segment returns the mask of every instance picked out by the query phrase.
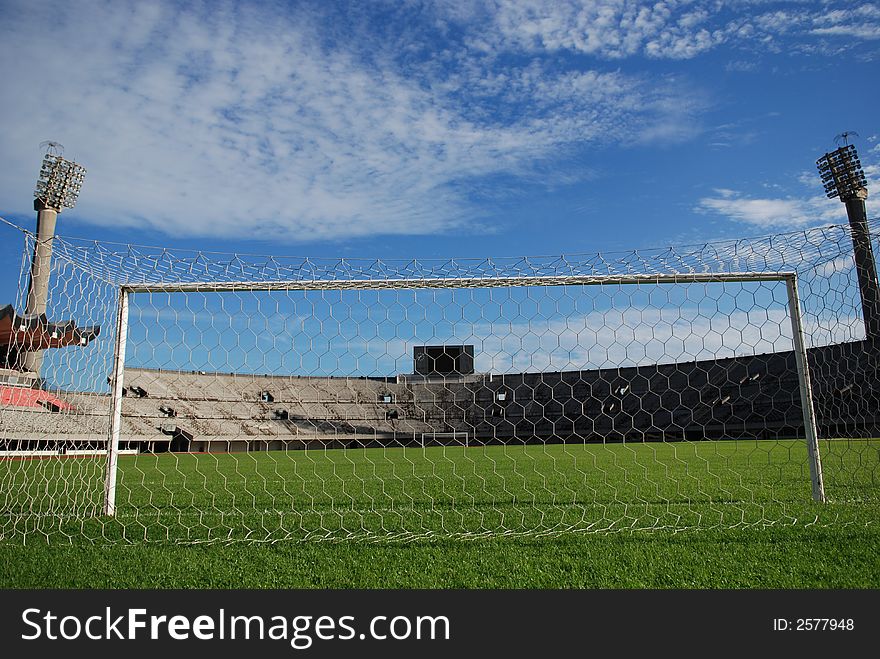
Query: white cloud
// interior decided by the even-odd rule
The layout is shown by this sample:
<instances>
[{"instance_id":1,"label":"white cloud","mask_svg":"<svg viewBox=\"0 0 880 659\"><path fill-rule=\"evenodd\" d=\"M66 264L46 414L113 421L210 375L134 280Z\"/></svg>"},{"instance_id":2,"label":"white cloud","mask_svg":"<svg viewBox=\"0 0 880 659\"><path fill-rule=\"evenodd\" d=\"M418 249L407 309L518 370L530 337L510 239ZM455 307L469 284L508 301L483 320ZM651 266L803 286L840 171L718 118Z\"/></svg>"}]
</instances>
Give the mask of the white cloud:
<instances>
[{"instance_id":1,"label":"white cloud","mask_svg":"<svg viewBox=\"0 0 880 659\"><path fill-rule=\"evenodd\" d=\"M828 279L840 274L850 272L854 267L854 261L852 255L845 255L819 264L811 269L812 273L823 279Z\"/></svg>"},{"instance_id":2,"label":"white cloud","mask_svg":"<svg viewBox=\"0 0 880 659\"><path fill-rule=\"evenodd\" d=\"M478 338L477 369L486 372L504 373L625 367L658 363L675 363L765 353L791 349L790 326L785 309L777 306L767 309L734 310L728 313L705 314L696 306L684 307L672 306L657 308L638 306L593 312L586 315L557 320L537 319L522 324L477 326L473 332Z\"/></svg>"},{"instance_id":3,"label":"white cloud","mask_svg":"<svg viewBox=\"0 0 880 659\"><path fill-rule=\"evenodd\" d=\"M694 122L697 104L682 104L683 86L671 80L650 81L616 72L558 72L539 65L500 65L488 59L430 54L413 63L400 56L419 43L388 43L364 28L334 24L335 18L296 8L296 15L285 15L269 5L215 3L185 9L166 3L9 4L0 16L0 71L5 82L0 118L5 128L0 140L7 175L0 182L0 202L6 210L24 213L42 139L58 139L89 170L78 208L67 214L105 225L144 226L177 235L252 236L298 241L376 234L431 234L479 223L479 212L467 195L486 176L538 177L542 163L562 157L575 144L680 139ZM51 43L45 37L46 24L52 24Z\"/></svg>"},{"instance_id":4,"label":"white cloud","mask_svg":"<svg viewBox=\"0 0 880 659\"><path fill-rule=\"evenodd\" d=\"M739 60L732 60L725 65L725 70L729 72L737 72L744 73L754 71L757 69L757 64L755 61Z\"/></svg>"},{"instance_id":5,"label":"white cloud","mask_svg":"<svg viewBox=\"0 0 880 659\"><path fill-rule=\"evenodd\" d=\"M701 198L696 208L698 212L718 214L734 221L765 229L794 228L845 221L846 217L842 204L822 197L813 197L806 199L787 198L781 199L745 197L731 190L723 190L718 196Z\"/></svg>"},{"instance_id":6,"label":"white cloud","mask_svg":"<svg viewBox=\"0 0 880 659\"><path fill-rule=\"evenodd\" d=\"M825 9L819 12L812 2L759 0L754 1L664 0L649 3L632 0L596 0L589 2L570 0L497 0L491 3L494 29L474 37L475 47L541 50L551 51L566 50L612 59L641 55L652 58L689 59L725 44L755 50L783 50L780 38L795 39L784 46L795 51L814 49L814 37L841 37L870 40L880 38L880 10L873 4L867 3L854 7L845 2L824 3Z\"/></svg>"},{"instance_id":7,"label":"white cloud","mask_svg":"<svg viewBox=\"0 0 880 659\"><path fill-rule=\"evenodd\" d=\"M869 40L880 39L880 25L835 25L827 27L818 27L811 30L812 34L820 35L839 36L846 36Z\"/></svg>"},{"instance_id":8,"label":"white cloud","mask_svg":"<svg viewBox=\"0 0 880 659\"><path fill-rule=\"evenodd\" d=\"M830 199L826 197L820 178L814 170L800 172L795 178L806 191L803 195L780 198L766 198L747 196L736 190L719 188L714 190L714 195L701 198L695 208L697 212L724 216L730 220L767 230L794 229L825 224L845 223L847 219L845 207L838 198ZM880 188L880 165L863 161L863 166L869 190ZM877 148L871 148L867 153L874 153Z\"/></svg>"},{"instance_id":9,"label":"white cloud","mask_svg":"<svg viewBox=\"0 0 880 659\"><path fill-rule=\"evenodd\" d=\"M515 48L554 50L565 49L615 59L637 54L676 59L690 58L717 45L723 38L723 33L705 28L709 11L690 2L669 1L648 4L621 0L603 0L587 3L553 0L518 0L493 3L496 32L483 35L475 44L494 47L499 45Z\"/></svg>"},{"instance_id":10,"label":"white cloud","mask_svg":"<svg viewBox=\"0 0 880 659\"><path fill-rule=\"evenodd\" d=\"M865 3L859 6L846 9L834 9L817 15L812 18L812 26L811 33L818 35L841 36L867 40L880 39L880 8L874 4Z\"/></svg>"},{"instance_id":11,"label":"white cloud","mask_svg":"<svg viewBox=\"0 0 880 659\"><path fill-rule=\"evenodd\" d=\"M545 0L389 5L388 20L379 25L364 10L333 9L318 3L290 7L259 3L188 5L93 0L89 2L5 2L0 10L0 73L4 81L4 102L0 106L5 175L0 181L0 210L26 213L42 140L57 139L89 170L78 208L65 217L120 227L145 227L176 235L255 236L294 242L382 234L434 234L462 228L480 229L482 182L504 176L550 187L592 177L591 162L548 176L549 167L583 148L686 140L699 133L705 99L684 80L608 69L606 62L564 68L550 55L562 49L609 61L632 56L687 59L726 43L757 45L784 34L799 35L880 25L875 6L829 6L818 14L800 3L747 3L747 12L734 3L667 0L648 4L623 0L582 3ZM785 213L806 219L810 208L741 202L726 209L743 220L764 225ZM713 142L720 147L751 138L718 134ZM433 39L433 33L461 34L442 44Z\"/></svg>"}]
</instances>

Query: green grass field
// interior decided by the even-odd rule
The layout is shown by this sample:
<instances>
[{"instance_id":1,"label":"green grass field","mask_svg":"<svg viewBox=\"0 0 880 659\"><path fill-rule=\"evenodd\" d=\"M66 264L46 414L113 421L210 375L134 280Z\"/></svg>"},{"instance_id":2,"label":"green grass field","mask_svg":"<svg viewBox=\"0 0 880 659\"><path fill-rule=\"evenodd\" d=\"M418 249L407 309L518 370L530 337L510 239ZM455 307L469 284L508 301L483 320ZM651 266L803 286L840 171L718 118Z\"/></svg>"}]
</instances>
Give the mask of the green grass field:
<instances>
[{"instance_id":1,"label":"green grass field","mask_svg":"<svg viewBox=\"0 0 880 659\"><path fill-rule=\"evenodd\" d=\"M872 588L880 586L880 440L837 440L821 442L828 504L812 502L806 452L802 441L773 441L370 449L208 455L163 454L121 457L116 519L101 517L103 460L92 458L7 460L0 463L5 504L0 520L3 587L256 587L550 588L571 587L657 588Z\"/></svg>"}]
</instances>

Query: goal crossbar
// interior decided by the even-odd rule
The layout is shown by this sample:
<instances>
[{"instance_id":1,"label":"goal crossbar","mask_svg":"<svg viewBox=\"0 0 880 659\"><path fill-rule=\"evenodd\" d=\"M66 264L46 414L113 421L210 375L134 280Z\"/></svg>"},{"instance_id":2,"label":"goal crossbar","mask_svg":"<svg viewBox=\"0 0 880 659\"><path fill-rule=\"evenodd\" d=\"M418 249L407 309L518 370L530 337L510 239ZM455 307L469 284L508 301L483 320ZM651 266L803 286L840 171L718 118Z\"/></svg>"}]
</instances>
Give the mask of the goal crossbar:
<instances>
[{"instance_id":1,"label":"goal crossbar","mask_svg":"<svg viewBox=\"0 0 880 659\"><path fill-rule=\"evenodd\" d=\"M156 282L128 283L121 286L122 293L165 293L210 292L318 290L346 290L350 289L369 290L462 288L495 288L543 286L670 284L759 282L796 281L796 273L791 271L773 272L755 272L708 273L704 272L669 274L567 275L507 277L421 278L336 280L331 279L305 280L222 282Z\"/></svg>"}]
</instances>

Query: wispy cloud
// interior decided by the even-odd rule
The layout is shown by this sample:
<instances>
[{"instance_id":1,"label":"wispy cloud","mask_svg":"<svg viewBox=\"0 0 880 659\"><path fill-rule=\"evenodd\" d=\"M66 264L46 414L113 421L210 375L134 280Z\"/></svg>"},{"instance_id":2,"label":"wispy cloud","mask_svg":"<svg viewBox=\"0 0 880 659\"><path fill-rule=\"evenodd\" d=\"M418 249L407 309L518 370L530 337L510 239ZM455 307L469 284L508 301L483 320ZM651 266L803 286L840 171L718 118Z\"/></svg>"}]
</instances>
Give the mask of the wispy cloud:
<instances>
[{"instance_id":1,"label":"wispy cloud","mask_svg":"<svg viewBox=\"0 0 880 659\"><path fill-rule=\"evenodd\" d=\"M522 0L513 2L499 2L494 14L497 31L474 41L477 46L556 50L565 49L615 59L640 54L652 57L689 58L711 48L723 39L724 33L707 29L708 12L696 3L669 2L643 3L609 0L587 3L551 0Z\"/></svg>"},{"instance_id":2,"label":"wispy cloud","mask_svg":"<svg viewBox=\"0 0 880 659\"><path fill-rule=\"evenodd\" d=\"M765 229L796 228L845 220L846 216L841 204L833 202L823 197L797 198L756 198L744 196L738 192L730 190L717 190L715 196L705 197L700 200L696 208L698 212L717 214L734 221Z\"/></svg>"},{"instance_id":3,"label":"wispy cloud","mask_svg":"<svg viewBox=\"0 0 880 659\"><path fill-rule=\"evenodd\" d=\"M809 31L813 34L851 37L856 39L873 40L880 39L880 7L873 3L866 3L847 9L833 9L812 17L812 27Z\"/></svg>"},{"instance_id":4,"label":"wispy cloud","mask_svg":"<svg viewBox=\"0 0 880 659\"><path fill-rule=\"evenodd\" d=\"M6 85L0 116L6 129L0 141L9 173L0 183L0 199L6 207L28 189L39 142L49 136L74 148L66 154L83 162L89 171L77 213L90 221L118 226L139 225L178 235L261 236L298 241L376 234L431 234L479 224L480 210L469 198L487 176L546 179L542 163L564 159L575 145L682 139L699 105L681 103L682 83L598 70L560 71L543 62L503 64L482 56L417 52L421 45L406 29L396 40L357 23L358 16L323 15L319 8L295 8L286 13L271 5L219 3L183 8L171 3L7 3L0 22L0 60ZM52 45L41 37L52 24ZM577 179L576 168L565 175Z\"/></svg>"},{"instance_id":5,"label":"wispy cloud","mask_svg":"<svg viewBox=\"0 0 880 659\"><path fill-rule=\"evenodd\" d=\"M619 59L636 55L662 59L689 59L723 45L753 50L782 49L781 38L785 39L787 48L810 50L816 47L815 37L845 37L871 40L880 38L880 10L872 3L856 4L845 2L826 3L820 12L812 2L780 2L772 0L736 1L663 0L648 3L625 0L598 0L586 3L573 0L507 0L491 3L495 29L473 39L474 46L489 49L567 50L612 59ZM845 49L853 44L836 44Z\"/></svg>"},{"instance_id":6,"label":"wispy cloud","mask_svg":"<svg viewBox=\"0 0 880 659\"><path fill-rule=\"evenodd\" d=\"M698 213L719 215L736 222L767 230L794 229L820 225L846 222L847 217L844 205L837 198L829 199L825 194L819 177L815 170L800 173L796 179L802 189L800 194L781 197L757 197L744 194L740 191L726 188L716 188L713 195L701 198L694 209ZM880 188L880 165L868 162L862 162L869 190ZM872 156L873 149L868 152L868 157Z\"/></svg>"},{"instance_id":7,"label":"wispy cloud","mask_svg":"<svg viewBox=\"0 0 880 659\"><path fill-rule=\"evenodd\" d=\"M64 142L89 171L78 208L68 215L115 227L137 226L176 235L253 236L291 241L328 240L380 234L435 234L463 229L478 230L485 211L475 200L501 184L512 189L521 181L546 187L586 180L595 175L595 164L582 158L587 149L689 140L698 133L708 102L687 78L615 68L621 58L689 59L725 44L770 47L780 36L796 36L795 46L810 39L871 38L880 21L874 4L825 3L820 13L800 3L739 3L672 0L649 3L609 0L584 3L537 0L387 4L378 13L371 8L317 3L200 3L79 1L5 2L0 9L0 69L4 82L4 102L0 106L5 173L0 182L0 209L24 213L40 141L49 138ZM559 51L591 56L574 64L555 56ZM741 217L768 217L755 209Z\"/></svg>"}]
</instances>

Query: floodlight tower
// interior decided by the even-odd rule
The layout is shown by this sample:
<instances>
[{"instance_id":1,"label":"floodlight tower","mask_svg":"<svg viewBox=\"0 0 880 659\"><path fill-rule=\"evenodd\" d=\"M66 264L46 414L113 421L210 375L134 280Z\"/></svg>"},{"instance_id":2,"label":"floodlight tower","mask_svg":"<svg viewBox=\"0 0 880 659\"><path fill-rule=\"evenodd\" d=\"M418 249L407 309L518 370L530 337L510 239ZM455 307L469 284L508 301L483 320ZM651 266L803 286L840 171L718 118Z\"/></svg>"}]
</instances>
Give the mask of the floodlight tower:
<instances>
[{"instance_id":1,"label":"floodlight tower","mask_svg":"<svg viewBox=\"0 0 880 659\"><path fill-rule=\"evenodd\" d=\"M816 161L828 198L838 197L845 205L851 230L856 268L860 291L866 334L868 339L880 339L880 289L870 233L867 221L866 200L868 195L866 178L854 146L846 143L842 147L821 157ZM840 137L845 143L850 133L843 133Z\"/></svg>"},{"instance_id":2,"label":"floodlight tower","mask_svg":"<svg viewBox=\"0 0 880 659\"><path fill-rule=\"evenodd\" d=\"M46 313L51 266L52 246L58 214L65 208L73 208L77 200L86 170L78 164L62 157L63 146L56 142L45 142L40 145L46 149L34 194L34 208L37 213L37 230L25 310L26 314L39 316ZM43 356L42 350L25 353L21 362L24 369L39 374Z\"/></svg>"}]
</instances>

